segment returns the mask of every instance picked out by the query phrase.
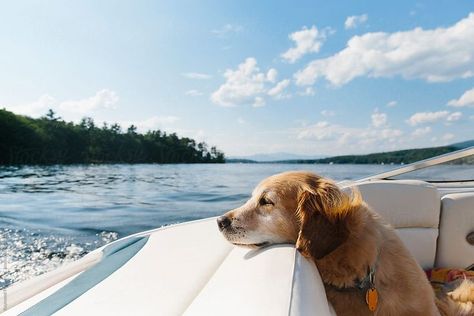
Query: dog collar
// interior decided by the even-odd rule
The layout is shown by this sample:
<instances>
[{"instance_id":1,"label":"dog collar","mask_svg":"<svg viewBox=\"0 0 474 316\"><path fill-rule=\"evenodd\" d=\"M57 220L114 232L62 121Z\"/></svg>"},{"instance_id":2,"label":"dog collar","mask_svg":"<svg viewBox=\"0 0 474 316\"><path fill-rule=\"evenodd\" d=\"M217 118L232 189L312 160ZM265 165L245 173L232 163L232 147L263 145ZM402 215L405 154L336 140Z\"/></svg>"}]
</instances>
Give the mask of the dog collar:
<instances>
[{"instance_id":1,"label":"dog collar","mask_svg":"<svg viewBox=\"0 0 474 316\"><path fill-rule=\"evenodd\" d=\"M349 291L359 289L357 290L362 290L367 289L373 287L375 287L375 274L376 270L375 267L368 267L368 272L364 278L362 279L355 279L354 282L354 286L348 287L345 286L341 287L334 285L335 284L326 283L326 285L336 290L341 291Z\"/></svg>"},{"instance_id":2,"label":"dog collar","mask_svg":"<svg viewBox=\"0 0 474 316\"><path fill-rule=\"evenodd\" d=\"M378 292L375 286L375 265L371 267L369 267L369 272L367 276L357 285L360 289L368 288L367 289L365 295L366 303L367 305L369 310L373 312L376 310L378 303ZM362 288L361 288L358 286L362 286Z\"/></svg>"},{"instance_id":3,"label":"dog collar","mask_svg":"<svg viewBox=\"0 0 474 316\"><path fill-rule=\"evenodd\" d=\"M368 268L368 273L363 279L354 281L355 285L354 287L338 287L328 283L329 286L337 291L341 291L366 290L365 295L365 299L369 310L373 312L376 310L378 303L378 292L375 286L375 275L376 272L375 265Z\"/></svg>"},{"instance_id":4,"label":"dog collar","mask_svg":"<svg viewBox=\"0 0 474 316\"><path fill-rule=\"evenodd\" d=\"M368 272L367 274L363 279L355 281L355 287L356 287L360 290L366 289L368 288L375 287L375 273L376 271L375 266L368 268Z\"/></svg>"}]
</instances>

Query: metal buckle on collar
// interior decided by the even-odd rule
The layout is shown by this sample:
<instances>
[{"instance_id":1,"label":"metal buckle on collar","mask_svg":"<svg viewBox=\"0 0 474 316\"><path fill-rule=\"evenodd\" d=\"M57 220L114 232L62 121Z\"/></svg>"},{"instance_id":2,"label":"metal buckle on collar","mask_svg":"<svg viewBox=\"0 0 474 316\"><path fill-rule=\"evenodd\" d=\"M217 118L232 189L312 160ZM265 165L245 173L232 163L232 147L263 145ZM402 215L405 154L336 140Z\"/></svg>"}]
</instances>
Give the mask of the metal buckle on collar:
<instances>
[{"instance_id":1,"label":"metal buckle on collar","mask_svg":"<svg viewBox=\"0 0 474 316\"><path fill-rule=\"evenodd\" d=\"M363 279L355 281L355 285L358 289L362 290L368 288L374 287L375 283L375 271L376 273L375 267L368 267L368 273Z\"/></svg>"},{"instance_id":2,"label":"metal buckle on collar","mask_svg":"<svg viewBox=\"0 0 474 316\"><path fill-rule=\"evenodd\" d=\"M369 273L368 278L369 276L369 283L371 287L375 286L375 267L370 267Z\"/></svg>"}]
</instances>

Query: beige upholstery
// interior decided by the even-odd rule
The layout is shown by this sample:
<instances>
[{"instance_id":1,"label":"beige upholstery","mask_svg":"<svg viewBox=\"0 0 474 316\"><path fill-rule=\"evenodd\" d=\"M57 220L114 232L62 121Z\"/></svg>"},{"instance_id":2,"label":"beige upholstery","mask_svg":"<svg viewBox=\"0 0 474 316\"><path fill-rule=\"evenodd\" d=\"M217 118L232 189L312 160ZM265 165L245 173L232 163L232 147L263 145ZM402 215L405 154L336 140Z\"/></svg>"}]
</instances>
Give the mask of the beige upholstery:
<instances>
[{"instance_id":1,"label":"beige upholstery","mask_svg":"<svg viewBox=\"0 0 474 316\"><path fill-rule=\"evenodd\" d=\"M419 264L425 269L432 268L435 260L437 248L438 229L432 228L399 228L395 230L406 247L410 252L416 259Z\"/></svg>"},{"instance_id":2,"label":"beige upholstery","mask_svg":"<svg viewBox=\"0 0 474 316\"><path fill-rule=\"evenodd\" d=\"M382 180L362 183L356 185L360 191L364 199L372 209L378 213L389 223L396 228L397 232L407 248L420 264L424 268L430 268L434 265L436 253L436 242L438 235L438 230L440 211L440 202L437 188L430 184L422 181L412 180Z\"/></svg>"},{"instance_id":3,"label":"beige upholstery","mask_svg":"<svg viewBox=\"0 0 474 316\"><path fill-rule=\"evenodd\" d=\"M455 193L446 195L441 200L441 209L440 236L438 240L438 250L436 260L436 267L453 267L464 268L474 263L474 247L467 242L466 238L467 234L474 231L474 193Z\"/></svg>"}]
</instances>

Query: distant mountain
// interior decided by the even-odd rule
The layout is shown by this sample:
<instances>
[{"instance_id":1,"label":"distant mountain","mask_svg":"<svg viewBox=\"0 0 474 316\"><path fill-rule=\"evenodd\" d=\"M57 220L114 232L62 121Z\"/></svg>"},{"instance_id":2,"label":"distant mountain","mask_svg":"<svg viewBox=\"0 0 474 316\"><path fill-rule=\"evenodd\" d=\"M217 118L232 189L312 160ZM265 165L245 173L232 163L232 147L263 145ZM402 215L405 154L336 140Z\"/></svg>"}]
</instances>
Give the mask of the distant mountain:
<instances>
[{"instance_id":1,"label":"distant mountain","mask_svg":"<svg viewBox=\"0 0 474 316\"><path fill-rule=\"evenodd\" d=\"M426 159L469 147L474 146L474 140L473 140L463 142L445 146L438 147L422 148L411 149L377 153L373 153L364 155L347 155L330 157L318 159L285 161L278 161L284 163L314 163L345 164L388 164L386 163L403 164L411 163Z\"/></svg>"},{"instance_id":2,"label":"distant mountain","mask_svg":"<svg viewBox=\"0 0 474 316\"><path fill-rule=\"evenodd\" d=\"M233 156L226 158L226 162L272 162L281 161L292 160L317 159L322 158L325 156L317 155L303 155L281 152L275 153L261 154L257 154L246 156Z\"/></svg>"},{"instance_id":3,"label":"distant mountain","mask_svg":"<svg viewBox=\"0 0 474 316\"><path fill-rule=\"evenodd\" d=\"M307 161L307 163L354 164L388 164L392 163L397 164L404 164L411 163L433 157L455 151L455 150L459 149L452 146L445 146L441 147L425 148L415 149L411 149L388 152L375 153L364 155L349 155L330 157L313 161Z\"/></svg>"},{"instance_id":4,"label":"distant mountain","mask_svg":"<svg viewBox=\"0 0 474 316\"><path fill-rule=\"evenodd\" d=\"M329 157L307 158L312 156L297 155L286 153L261 154L242 157L232 157L226 160L226 162L235 163L257 163L261 162L284 163L305 163L312 164L316 163L327 164L388 164L392 163L397 164L407 164L458 150L474 146L474 139L445 146L437 147L409 149L387 152L374 153L363 155L346 155Z\"/></svg>"}]
</instances>

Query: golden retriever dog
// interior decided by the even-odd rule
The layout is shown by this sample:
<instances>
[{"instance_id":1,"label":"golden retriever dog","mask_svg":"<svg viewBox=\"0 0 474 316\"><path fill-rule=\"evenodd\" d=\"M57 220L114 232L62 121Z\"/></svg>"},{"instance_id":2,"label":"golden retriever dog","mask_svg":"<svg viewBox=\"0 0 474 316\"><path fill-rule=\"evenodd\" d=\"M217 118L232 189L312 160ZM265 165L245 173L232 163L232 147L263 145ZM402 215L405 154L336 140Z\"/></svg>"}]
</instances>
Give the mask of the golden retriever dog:
<instances>
[{"instance_id":1,"label":"golden retriever dog","mask_svg":"<svg viewBox=\"0 0 474 316\"><path fill-rule=\"evenodd\" d=\"M251 198L242 206L230 211L217 219L219 228L227 240L236 245L251 247L260 247L271 244L284 243L295 244L300 253L311 260L316 264L325 286L327 297L338 315L405 315L409 316L448 315L470 315L469 301L474 299L472 283L464 285L442 298L436 298L433 290L424 272L405 247L391 226L383 222L381 218L365 204L358 192L354 190L348 193L341 191L334 182L309 172L287 172L264 179L254 190Z\"/></svg>"}]
</instances>

